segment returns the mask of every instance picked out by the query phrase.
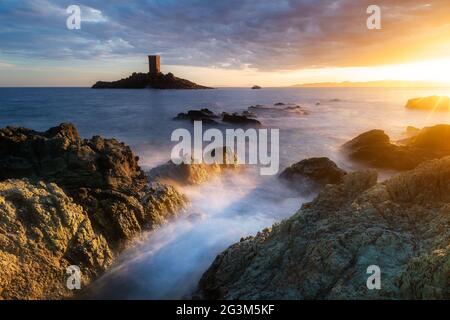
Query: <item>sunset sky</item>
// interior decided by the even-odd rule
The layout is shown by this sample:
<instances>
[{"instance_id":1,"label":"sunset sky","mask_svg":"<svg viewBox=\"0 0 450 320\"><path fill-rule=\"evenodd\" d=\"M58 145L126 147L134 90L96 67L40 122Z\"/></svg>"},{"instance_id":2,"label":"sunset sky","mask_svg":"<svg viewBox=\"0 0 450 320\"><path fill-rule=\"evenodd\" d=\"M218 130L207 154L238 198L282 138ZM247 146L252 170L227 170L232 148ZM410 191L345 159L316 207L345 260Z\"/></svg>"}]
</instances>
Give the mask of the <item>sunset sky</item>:
<instances>
[{"instance_id":1,"label":"sunset sky","mask_svg":"<svg viewBox=\"0 0 450 320\"><path fill-rule=\"evenodd\" d=\"M67 1L33 0L0 0L0 86L89 86L98 80L114 80L128 75L135 71L147 72L147 54L161 54L162 72L169 72L202 84L214 86L246 86L256 84L264 86L287 86L299 83L339 81L362 81L392 79L401 80L422 80L450 83L450 0L413 1L403 0L341 0L308 0L286 1L261 0L193 1L188 0L130 1L71 0ZM81 6L81 30L69 30L66 26L66 8L73 4ZM368 30L366 26L367 8L371 3L381 6L381 30Z\"/></svg>"}]
</instances>

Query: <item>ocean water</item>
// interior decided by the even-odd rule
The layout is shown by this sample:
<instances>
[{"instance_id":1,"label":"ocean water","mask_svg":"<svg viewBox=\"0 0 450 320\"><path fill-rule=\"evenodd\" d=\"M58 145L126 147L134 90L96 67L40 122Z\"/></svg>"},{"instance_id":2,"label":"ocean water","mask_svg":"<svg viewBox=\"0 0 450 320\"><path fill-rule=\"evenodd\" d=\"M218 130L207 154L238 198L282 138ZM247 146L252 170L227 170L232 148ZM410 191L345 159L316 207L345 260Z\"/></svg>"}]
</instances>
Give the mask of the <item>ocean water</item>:
<instances>
[{"instance_id":1,"label":"ocean water","mask_svg":"<svg viewBox=\"0 0 450 320\"><path fill-rule=\"evenodd\" d=\"M268 88L260 90L238 89L194 90L95 90L84 88L0 88L0 126L23 126L38 130L45 130L62 122L74 122L83 138L95 135L113 137L126 143L140 156L140 164L146 170L169 160L171 148L175 143L170 141L171 132L179 127L192 128L190 123L171 119L179 112L206 107L216 112L245 111L249 106L258 104L270 106L278 102L300 105L309 111L309 115L298 115L294 113L270 112L258 117L264 127L280 129L280 171L287 166L308 157L327 156L346 170L354 170L362 167L348 160L339 150L344 142L365 131L376 128L383 129L395 140L404 137L406 125L422 127L439 123L450 123L450 114L407 110L403 107L408 99L428 95L450 95L450 88L406 89L380 88ZM236 172L229 172L198 186L183 187L181 191L191 199L191 206L182 217L145 236L121 254L112 268L92 285L87 297L94 298L143 299L172 299L186 297L194 290L201 275L212 262L215 256L231 244L293 214L305 202L315 195L301 196L278 182L275 176L260 176L255 166ZM395 172L382 171L379 179L389 177Z\"/></svg>"}]
</instances>

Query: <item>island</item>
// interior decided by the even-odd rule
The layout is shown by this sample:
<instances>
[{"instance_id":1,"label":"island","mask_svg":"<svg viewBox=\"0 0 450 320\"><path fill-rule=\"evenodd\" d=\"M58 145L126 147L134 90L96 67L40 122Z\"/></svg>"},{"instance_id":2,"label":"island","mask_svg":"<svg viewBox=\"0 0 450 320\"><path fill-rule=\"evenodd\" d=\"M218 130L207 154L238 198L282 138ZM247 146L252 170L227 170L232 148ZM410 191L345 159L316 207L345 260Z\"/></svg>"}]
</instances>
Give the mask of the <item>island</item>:
<instances>
[{"instance_id":1,"label":"island","mask_svg":"<svg viewBox=\"0 0 450 320\"><path fill-rule=\"evenodd\" d=\"M142 89L146 88L161 89L213 89L210 87L200 85L185 79L179 78L170 73L165 74L160 71L160 57L157 55L148 56L149 60L149 73L138 73L134 72L131 76L111 82L101 81L96 82L92 87L94 89Z\"/></svg>"}]
</instances>

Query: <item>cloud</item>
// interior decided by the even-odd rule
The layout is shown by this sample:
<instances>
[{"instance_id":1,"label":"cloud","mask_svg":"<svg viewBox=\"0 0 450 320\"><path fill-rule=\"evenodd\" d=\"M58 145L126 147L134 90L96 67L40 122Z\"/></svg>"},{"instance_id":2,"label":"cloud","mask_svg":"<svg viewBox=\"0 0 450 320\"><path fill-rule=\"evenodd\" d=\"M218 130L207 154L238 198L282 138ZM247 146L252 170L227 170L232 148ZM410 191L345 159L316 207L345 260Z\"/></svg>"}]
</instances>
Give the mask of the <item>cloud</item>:
<instances>
[{"instance_id":1,"label":"cloud","mask_svg":"<svg viewBox=\"0 0 450 320\"><path fill-rule=\"evenodd\" d=\"M380 0L376 2L382 9L382 30L370 30L366 29L366 7L374 1L326 0L237 0L217 1L195 0L114 1L78 0L82 10L82 21L81 30L67 30L65 9L71 1L30 0L20 1L3 0L0 4L0 20L4 26L0 31L0 52L4 55L18 55L33 59L94 59L127 57L157 53L162 54L164 64L214 67L235 69L248 68L275 71L291 70L314 67L367 66L429 58L439 54L449 54L450 26L448 20L449 0L416 1L390 0Z\"/></svg>"}]
</instances>

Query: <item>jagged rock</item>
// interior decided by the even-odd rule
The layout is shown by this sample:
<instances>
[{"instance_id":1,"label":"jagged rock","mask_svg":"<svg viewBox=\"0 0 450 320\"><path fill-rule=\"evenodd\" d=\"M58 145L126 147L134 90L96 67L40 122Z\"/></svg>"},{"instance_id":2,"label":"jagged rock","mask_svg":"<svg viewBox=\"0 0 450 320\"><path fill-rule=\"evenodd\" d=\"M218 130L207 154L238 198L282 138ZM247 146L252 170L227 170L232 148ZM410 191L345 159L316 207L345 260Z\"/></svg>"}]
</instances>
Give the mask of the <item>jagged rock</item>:
<instances>
[{"instance_id":1,"label":"jagged rock","mask_svg":"<svg viewBox=\"0 0 450 320\"><path fill-rule=\"evenodd\" d=\"M376 172L347 173L340 185L326 185L314 201L303 205L301 209L289 219L231 246L218 256L199 282L200 297L212 299L450 299L450 156L440 159L427 162L415 169L392 178L383 183L376 184ZM381 272L381 290L369 290L366 285L368 277L367 268L372 265L380 266Z\"/></svg>"},{"instance_id":2,"label":"jagged rock","mask_svg":"<svg viewBox=\"0 0 450 320\"><path fill-rule=\"evenodd\" d=\"M328 158L324 157L319 158L308 158L292 165L284 170L279 176L279 177L297 188L302 192L309 191L322 187L327 184L334 184L341 183L343 178L346 174L346 172L338 167L335 163Z\"/></svg>"},{"instance_id":3,"label":"jagged rock","mask_svg":"<svg viewBox=\"0 0 450 320\"><path fill-rule=\"evenodd\" d=\"M143 73L134 73L127 78L111 82L99 81L94 84L91 88L98 89L103 89L107 88L112 89L141 89L145 88L164 89L212 89L212 88L196 84L188 80L176 77L171 73L164 74L162 73L155 74Z\"/></svg>"},{"instance_id":4,"label":"jagged rock","mask_svg":"<svg viewBox=\"0 0 450 320\"><path fill-rule=\"evenodd\" d=\"M219 118L219 116L215 114L207 108L204 108L200 110L190 110L186 113L180 113L173 119L176 120L189 120L193 122L194 121L202 121L203 123L212 124L217 124L218 122L213 119Z\"/></svg>"},{"instance_id":5,"label":"jagged rock","mask_svg":"<svg viewBox=\"0 0 450 320\"><path fill-rule=\"evenodd\" d=\"M188 201L187 197L180 193L172 186L159 183L152 183L151 185L142 196L141 201L144 207L147 220L151 222L151 228L153 229L160 226L179 215L182 209L184 209L189 201Z\"/></svg>"},{"instance_id":6,"label":"jagged rock","mask_svg":"<svg viewBox=\"0 0 450 320\"><path fill-rule=\"evenodd\" d=\"M407 101L406 108L413 109L421 110L438 111L450 111L450 98L446 96L429 96L427 97L417 98L411 99Z\"/></svg>"},{"instance_id":7,"label":"jagged rock","mask_svg":"<svg viewBox=\"0 0 450 320\"><path fill-rule=\"evenodd\" d=\"M207 156L211 161L211 165L204 162L200 163L195 163L192 159L191 163L183 162L179 164L175 164L171 160L164 164L151 169L148 174L150 181L158 181L171 184L190 185L199 184L207 181L213 176L217 175L228 169L236 169L238 166L238 160L236 155L226 147L223 147L222 151L214 148ZM216 152L220 152L221 153L216 155ZM218 159L218 161L213 161L214 159Z\"/></svg>"},{"instance_id":8,"label":"jagged rock","mask_svg":"<svg viewBox=\"0 0 450 320\"><path fill-rule=\"evenodd\" d=\"M69 123L64 123L56 127L52 128L43 133L23 128L6 127L0 130L0 180L11 178L19 178L23 177L54 182L60 186L69 190L85 187L94 188L106 188L120 191L133 189L137 190L143 187L146 182L144 173L138 165L138 157L134 156L130 148L114 139L106 139L96 136L88 140L81 140L74 125Z\"/></svg>"},{"instance_id":9,"label":"jagged rock","mask_svg":"<svg viewBox=\"0 0 450 320\"><path fill-rule=\"evenodd\" d=\"M364 133L344 144L344 149L349 155L351 159L363 162L373 167L403 170L408 170L414 168L419 164L427 160L444 157L443 156L450 155L450 125L445 124L422 128L418 133L407 139L403 140L401 145L392 143L388 135L381 130L372 130Z\"/></svg>"},{"instance_id":10,"label":"jagged rock","mask_svg":"<svg viewBox=\"0 0 450 320\"><path fill-rule=\"evenodd\" d=\"M79 226L80 235L73 233L71 240L71 249L66 248L64 260L83 263L84 254L88 254L89 261L106 260L106 253L90 252L98 245L87 238L76 238L86 234L81 228L86 224L89 229L89 236L103 241L101 247L108 252L118 252L123 249L127 242L142 232L156 227L178 214L187 204L187 199L173 187L161 185L148 186L146 174L138 166L138 160L129 147L113 139L105 139L96 135L91 139L81 140L73 124L62 124L43 133L23 128L10 128L0 129L0 180L11 178L26 178L39 186L47 182L48 193L26 186L30 191L25 194L22 180L11 180L9 187L12 190L16 182L18 190L29 198L19 195L16 200L13 190L8 194L5 201L19 201L21 214L27 217L27 221L21 220L25 228L35 229L33 217L36 210L42 210L41 215L63 214L73 220L88 221ZM27 290L33 290L33 298L63 297L71 293L62 292L58 286L50 286L47 292L36 291L21 284L25 287L23 297L27 297ZM101 268L94 265L92 274L87 273L86 283L96 277L98 273L110 264L111 253L108 260ZM43 222L37 231L54 239L53 224L46 227ZM62 193L61 197L67 204L67 211L59 202L53 200L52 192ZM47 205L34 208L37 195L33 196L33 191L43 198L38 200ZM26 251L21 259L28 261L33 258L30 251ZM7 252L7 242L0 242L0 252ZM66 225L54 227L63 233ZM47 252L35 252L40 258ZM60 274L64 275L65 270L59 269ZM66 197L66 194L72 197L74 202ZM87 240L79 244L75 241ZM27 232L25 236L34 236ZM3 271L0 267L0 279ZM65 210L62 214L57 210ZM2 285L0 280L0 296ZM63 191L55 184L50 183L57 183Z\"/></svg>"},{"instance_id":11,"label":"jagged rock","mask_svg":"<svg viewBox=\"0 0 450 320\"><path fill-rule=\"evenodd\" d=\"M82 207L76 204L54 183L37 182L33 184L25 180L7 180L0 183L0 298L7 299L52 299L72 296L73 292L66 288L66 267L70 265L77 265L81 270L83 287L112 264L113 255L105 239L94 232L87 214Z\"/></svg>"}]
</instances>

